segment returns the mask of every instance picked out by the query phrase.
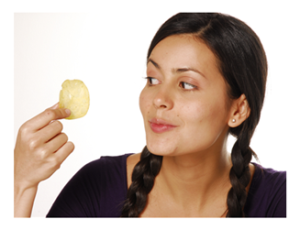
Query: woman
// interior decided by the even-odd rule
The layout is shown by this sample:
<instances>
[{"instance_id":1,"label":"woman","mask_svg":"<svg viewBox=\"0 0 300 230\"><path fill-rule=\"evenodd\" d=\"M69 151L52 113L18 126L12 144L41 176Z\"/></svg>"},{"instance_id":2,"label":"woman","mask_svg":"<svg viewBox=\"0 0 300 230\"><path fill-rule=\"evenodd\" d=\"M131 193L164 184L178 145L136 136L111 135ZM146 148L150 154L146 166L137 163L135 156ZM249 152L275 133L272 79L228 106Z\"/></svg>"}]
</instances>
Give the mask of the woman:
<instances>
[{"instance_id":1,"label":"woman","mask_svg":"<svg viewBox=\"0 0 300 230\"><path fill-rule=\"evenodd\" d=\"M181 217L224 217L285 216L286 203L285 172L278 172L250 162L255 154L249 146L251 138L259 121L264 98L267 73L267 60L259 38L246 24L230 16L219 14L187 14L176 14L163 24L154 37L150 45L147 57L147 83L140 95L140 108L143 116L146 134L147 145L140 154L128 154L115 157L103 157L84 166L69 182L62 191L51 208L47 216L78 216ZM62 132L62 127L59 121L51 121L67 117L69 112L54 106L27 122L20 128L15 149L15 216L30 216L33 203L39 182L51 176L63 161L73 150L74 146ZM237 139L230 154L225 150L228 134L234 135Z\"/></svg>"}]
</instances>

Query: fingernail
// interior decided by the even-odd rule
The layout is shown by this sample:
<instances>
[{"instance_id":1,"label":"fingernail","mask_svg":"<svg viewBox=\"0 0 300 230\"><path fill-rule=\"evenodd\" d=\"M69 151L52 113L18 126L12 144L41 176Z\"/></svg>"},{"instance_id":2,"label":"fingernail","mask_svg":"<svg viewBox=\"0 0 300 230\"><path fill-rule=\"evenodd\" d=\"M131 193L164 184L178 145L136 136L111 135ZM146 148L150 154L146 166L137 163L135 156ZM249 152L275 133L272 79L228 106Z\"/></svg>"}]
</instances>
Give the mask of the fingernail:
<instances>
[{"instance_id":1,"label":"fingernail","mask_svg":"<svg viewBox=\"0 0 300 230\"><path fill-rule=\"evenodd\" d=\"M70 116L71 112L69 109L65 109L65 113L66 112L68 116L69 114Z\"/></svg>"}]
</instances>

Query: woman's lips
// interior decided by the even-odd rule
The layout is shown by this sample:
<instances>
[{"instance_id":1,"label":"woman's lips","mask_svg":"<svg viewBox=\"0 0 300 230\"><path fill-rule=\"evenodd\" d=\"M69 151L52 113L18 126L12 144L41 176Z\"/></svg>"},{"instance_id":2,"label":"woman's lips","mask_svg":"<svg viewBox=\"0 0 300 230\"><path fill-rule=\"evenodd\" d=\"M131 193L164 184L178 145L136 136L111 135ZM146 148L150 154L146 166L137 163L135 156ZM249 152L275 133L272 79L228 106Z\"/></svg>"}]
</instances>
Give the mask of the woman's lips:
<instances>
[{"instance_id":1,"label":"woman's lips","mask_svg":"<svg viewBox=\"0 0 300 230\"><path fill-rule=\"evenodd\" d=\"M161 119L156 118L149 120L150 126L153 132L157 133L161 133L174 129L176 126L165 121Z\"/></svg>"}]
</instances>

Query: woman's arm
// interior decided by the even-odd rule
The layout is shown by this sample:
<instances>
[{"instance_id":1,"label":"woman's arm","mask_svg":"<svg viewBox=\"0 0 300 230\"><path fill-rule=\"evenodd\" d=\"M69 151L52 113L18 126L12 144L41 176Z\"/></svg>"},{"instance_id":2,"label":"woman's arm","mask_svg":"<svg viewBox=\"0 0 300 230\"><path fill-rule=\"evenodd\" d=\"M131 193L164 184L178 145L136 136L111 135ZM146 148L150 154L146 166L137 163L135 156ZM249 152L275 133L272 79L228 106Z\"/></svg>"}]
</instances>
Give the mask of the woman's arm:
<instances>
[{"instance_id":1,"label":"woman's arm","mask_svg":"<svg viewBox=\"0 0 300 230\"><path fill-rule=\"evenodd\" d=\"M32 209L34 202L35 197L37 192L37 185L36 187L32 187L27 189L23 189L15 185L14 188L14 217L30 217L31 215Z\"/></svg>"},{"instance_id":2,"label":"woman's arm","mask_svg":"<svg viewBox=\"0 0 300 230\"><path fill-rule=\"evenodd\" d=\"M68 142L68 138L66 134L62 133L62 124L56 120L68 117L71 112L64 109L58 109L58 104L55 105L23 124L19 130L14 153L14 217L30 217L39 182L48 178L59 168L61 164L69 155L74 150L74 146L72 142Z\"/></svg>"}]
</instances>

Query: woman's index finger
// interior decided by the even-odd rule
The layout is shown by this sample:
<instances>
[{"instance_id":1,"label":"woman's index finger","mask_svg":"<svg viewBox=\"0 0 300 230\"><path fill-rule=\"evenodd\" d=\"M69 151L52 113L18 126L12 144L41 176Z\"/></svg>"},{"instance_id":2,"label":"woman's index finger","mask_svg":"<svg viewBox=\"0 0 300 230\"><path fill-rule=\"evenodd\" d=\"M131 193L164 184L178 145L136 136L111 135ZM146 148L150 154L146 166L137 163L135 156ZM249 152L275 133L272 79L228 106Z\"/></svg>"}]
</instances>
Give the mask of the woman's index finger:
<instances>
[{"instance_id":1,"label":"woman's index finger","mask_svg":"<svg viewBox=\"0 0 300 230\"><path fill-rule=\"evenodd\" d=\"M65 118L69 116L70 116L70 110L63 108L53 109L49 108L47 109L33 118L27 122L27 125L31 127L31 130L38 130L44 127L50 123L51 121Z\"/></svg>"}]
</instances>

